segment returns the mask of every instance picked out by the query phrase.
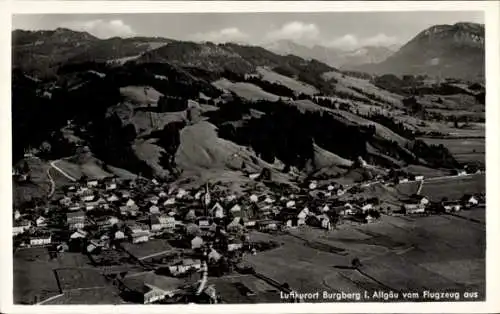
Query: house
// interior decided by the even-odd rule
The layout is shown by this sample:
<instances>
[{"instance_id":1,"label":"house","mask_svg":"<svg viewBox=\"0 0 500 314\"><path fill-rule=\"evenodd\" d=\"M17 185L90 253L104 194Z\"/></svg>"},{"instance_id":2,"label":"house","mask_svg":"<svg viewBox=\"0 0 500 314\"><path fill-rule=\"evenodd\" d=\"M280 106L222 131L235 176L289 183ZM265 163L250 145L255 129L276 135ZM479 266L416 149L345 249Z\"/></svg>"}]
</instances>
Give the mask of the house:
<instances>
[{"instance_id":1,"label":"house","mask_svg":"<svg viewBox=\"0 0 500 314\"><path fill-rule=\"evenodd\" d=\"M30 238L30 245L35 246L42 245L46 245L51 243L52 238L50 233L41 233L43 232L32 235Z\"/></svg>"},{"instance_id":2,"label":"house","mask_svg":"<svg viewBox=\"0 0 500 314\"><path fill-rule=\"evenodd\" d=\"M163 204L165 206L167 206L174 205L176 202L175 198L170 198L166 200Z\"/></svg>"},{"instance_id":3,"label":"house","mask_svg":"<svg viewBox=\"0 0 500 314\"><path fill-rule=\"evenodd\" d=\"M196 219L196 214L194 209L190 209L186 214L185 219L187 221L195 221Z\"/></svg>"},{"instance_id":4,"label":"house","mask_svg":"<svg viewBox=\"0 0 500 314\"><path fill-rule=\"evenodd\" d=\"M115 194L113 194L106 199L107 201L112 203L115 202L119 201L118 195L117 197Z\"/></svg>"},{"instance_id":5,"label":"house","mask_svg":"<svg viewBox=\"0 0 500 314\"><path fill-rule=\"evenodd\" d=\"M461 205L459 202L453 201L449 201L447 202L443 202L443 204L442 204L446 212L453 212L460 211L461 209Z\"/></svg>"},{"instance_id":6,"label":"house","mask_svg":"<svg viewBox=\"0 0 500 314\"><path fill-rule=\"evenodd\" d=\"M82 211L76 211L78 212L73 212L67 213L67 223L70 229L80 229L84 228L85 224L85 213Z\"/></svg>"},{"instance_id":7,"label":"house","mask_svg":"<svg viewBox=\"0 0 500 314\"><path fill-rule=\"evenodd\" d=\"M329 216L325 214L321 214L323 215L319 215L318 218L320 222L321 228L328 230L331 230L332 226L331 227L331 222Z\"/></svg>"},{"instance_id":8,"label":"house","mask_svg":"<svg viewBox=\"0 0 500 314\"><path fill-rule=\"evenodd\" d=\"M307 207L305 207L305 208L301 210L297 216L297 224L298 226L305 225L305 223L306 219L309 214L309 211Z\"/></svg>"},{"instance_id":9,"label":"house","mask_svg":"<svg viewBox=\"0 0 500 314\"><path fill-rule=\"evenodd\" d=\"M154 179L152 179L151 182L155 185L159 185L159 184L158 180Z\"/></svg>"},{"instance_id":10,"label":"house","mask_svg":"<svg viewBox=\"0 0 500 314\"><path fill-rule=\"evenodd\" d=\"M228 202L232 202L232 201L236 200L237 196L236 198L236 195L232 194L227 196L226 196L225 200Z\"/></svg>"},{"instance_id":11,"label":"house","mask_svg":"<svg viewBox=\"0 0 500 314\"><path fill-rule=\"evenodd\" d=\"M327 190L329 191L333 191L334 190L334 186L330 184L329 186L328 184Z\"/></svg>"},{"instance_id":12,"label":"house","mask_svg":"<svg viewBox=\"0 0 500 314\"><path fill-rule=\"evenodd\" d=\"M232 229L235 229L241 227L240 220L241 222L241 217L234 217L232 221L226 227L228 231Z\"/></svg>"},{"instance_id":13,"label":"house","mask_svg":"<svg viewBox=\"0 0 500 314\"><path fill-rule=\"evenodd\" d=\"M341 196L345 194L346 190L342 189L338 189L336 193L338 195L336 196Z\"/></svg>"},{"instance_id":14,"label":"house","mask_svg":"<svg viewBox=\"0 0 500 314\"><path fill-rule=\"evenodd\" d=\"M197 219L197 223L201 230L202 229L208 229L210 227L211 223L209 218L207 217L198 217Z\"/></svg>"},{"instance_id":15,"label":"house","mask_svg":"<svg viewBox=\"0 0 500 314\"><path fill-rule=\"evenodd\" d=\"M210 209L209 213L215 217L216 218L223 218L224 216L224 208L218 202Z\"/></svg>"},{"instance_id":16,"label":"house","mask_svg":"<svg viewBox=\"0 0 500 314\"><path fill-rule=\"evenodd\" d=\"M194 197L196 200L200 200L203 194L203 191L200 191L196 192L196 193Z\"/></svg>"},{"instance_id":17,"label":"house","mask_svg":"<svg viewBox=\"0 0 500 314\"><path fill-rule=\"evenodd\" d=\"M420 203L406 203L402 205L406 214L417 214L424 213L425 211L425 205L424 205Z\"/></svg>"},{"instance_id":18,"label":"house","mask_svg":"<svg viewBox=\"0 0 500 314\"><path fill-rule=\"evenodd\" d=\"M83 207L79 204L75 204L67 209L70 211L78 211Z\"/></svg>"},{"instance_id":19,"label":"house","mask_svg":"<svg viewBox=\"0 0 500 314\"><path fill-rule=\"evenodd\" d=\"M214 249L210 249L212 250L208 253L208 261L211 262L218 262L222 256Z\"/></svg>"},{"instance_id":20,"label":"house","mask_svg":"<svg viewBox=\"0 0 500 314\"><path fill-rule=\"evenodd\" d=\"M108 224L112 226L119 223L120 220L116 217L112 216L107 219Z\"/></svg>"},{"instance_id":21,"label":"house","mask_svg":"<svg viewBox=\"0 0 500 314\"><path fill-rule=\"evenodd\" d=\"M160 231L163 227L159 219L159 216L155 214L153 214L152 216L151 214L149 221L150 219L150 225L151 231Z\"/></svg>"},{"instance_id":22,"label":"house","mask_svg":"<svg viewBox=\"0 0 500 314\"><path fill-rule=\"evenodd\" d=\"M254 194L253 193L250 197L250 202L256 203L257 201L258 203L258 196Z\"/></svg>"},{"instance_id":23,"label":"house","mask_svg":"<svg viewBox=\"0 0 500 314\"><path fill-rule=\"evenodd\" d=\"M173 230L174 229L176 224L176 219L174 218L175 217L162 215L158 217L159 221L162 226L162 228L171 229Z\"/></svg>"},{"instance_id":24,"label":"house","mask_svg":"<svg viewBox=\"0 0 500 314\"><path fill-rule=\"evenodd\" d=\"M365 222L368 223L373 223L376 219L370 215L367 215L365 218Z\"/></svg>"},{"instance_id":25,"label":"house","mask_svg":"<svg viewBox=\"0 0 500 314\"><path fill-rule=\"evenodd\" d=\"M116 183L112 182L111 183L107 183L105 189L107 190L105 191L110 191L118 189L117 188L117 187Z\"/></svg>"},{"instance_id":26,"label":"house","mask_svg":"<svg viewBox=\"0 0 500 314\"><path fill-rule=\"evenodd\" d=\"M35 221L37 227L43 227L47 226L46 220L47 219L42 216L40 216L36 219L36 223Z\"/></svg>"},{"instance_id":27,"label":"house","mask_svg":"<svg viewBox=\"0 0 500 314\"><path fill-rule=\"evenodd\" d=\"M274 203L276 201L270 197L266 197L266 199L264 201L265 203L270 204Z\"/></svg>"},{"instance_id":28,"label":"house","mask_svg":"<svg viewBox=\"0 0 500 314\"><path fill-rule=\"evenodd\" d=\"M58 244L56 248L56 251L59 252L65 252L69 250L69 247L67 243L63 242L63 243Z\"/></svg>"},{"instance_id":29,"label":"house","mask_svg":"<svg viewBox=\"0 0 500 314\"><path fill-rule=\"evenodd\" d=\"M128 207L130 207L134 205L135 205L135 201L132 199L128 199L125 205Z\"/></svg>"},{"instance_id":30,"label":"house","mask_svg":"<svg viewBox=\"0 0 500 314\"><path fill-rule=\"evenodd\" d=\"M419 176L415 176L415 181L423 181L424 180L424 176L422 175L417 175Z\"/></svg>"},{"instance_id":31,"label":"house","mask_svg":"<svg viewBox=\"0 0 500 314\"><path fill-rule=\"evenodd\" d=\"M168 195L165 191L161 191L158 195L159 198L164 198L168 196Z\"/></svg>"},{"instance_id":32,"label":"house","mask_svg":"<svg viewBox=\"0 0 500 314\"><path fill-rule=\"evenodd\" d=\"M72 201L70 197L66 196L65 196L59 200L59 204L63 206L66 206L67 207L71 205Z\"/></svg>"},{"instance_id":33,"label":"house","mask_svg":"<svg viewBox=\"0 0 500 314\"><path fill-rule=\"evenodd\" d=\"M233 241L230 243L228 243L228 245L227 249L229 252L238 250L243 248L243 243L242 243L239 241Z\"/></svg>"},{"instance_id":34,"label":"house","mask_svg":"<svg viewBox=\"0 0 500 314\"><path fill-rule=\"evenodd\" d=\"M198 236L195 236L191 241L191 248L194 249L198 249L202 247L204 242L202 238Z\"/></svg>"},{"instance_id":35,"label":"house","mask_svg":"<svg viewBox=\"0 0 500 314\"><path fill-rule=\"evenodd\" d=\"M410 182L409 181L409 179L407 178L399 178L398 182L399 184L404 183Z\"/></svg>"},{"instance_id":36,"label":"house","mask_svg":"<svg viewBox=\"0 0 500 314\"><path fill-rule=\"evenodd\" d=\"M149 232L147 231L139 231L141 232L136 232L132 233L132 243L135 243L133 244L148 242L149 240Z\"/></svg>"},{"instance_id":37,"label":"house","mask_svg":"<svg viewBox=\"0 0 500 314\"><path fill-rule=\"evenodd\" d=\"M155 205L158 204L159 198L159 197L155 195L155 196L150 197L148 200L151 204Z\"/></svg>"},{"instance_id":38,"label":"house","mask_svg":"<svg viewBox=\"0 0 500 314\"><path fill-rule=\"evenodd\" d=\"M467 174L466 170L459 170L457 174L459 176L463 176L467 175Z\"/></svg>"},{"instance_id":39,"label":"house","mask_svg":"<svg viewBox=\"0 0 500 314\"><path fill-rule=\"evenodd\" d=\"M312 181L309 185L309 189L312 190L316 189L317 187L317 183L316 181Z\"/></svg>"},{"instance_id":40,"label":"house","mask_svg":"<svg viewBox=\"0 0 500 314\"><path fill-rule=\"evenodd\" d=\"M125 237L125 235L123 231L118 230L118 232L117 230L114 234L114 239L118 240L126 238Z\"/></svg>"},{"instance_id":41,"label":"house","mask_svg":"<svg viewBox=\"0 0 500 314\"><path fill-rule=\"evenodd\" d=\"M196 271L201 269L201 261L199 260L187 259L183 259L182 261L168 267L170 272L173 276L177 276L183 274L184 274L190 270L194 270Z\"/></svg>"},{"instance_id":42,"label":"house","mask_svg":"<svg viewBox=\"0 0 500 314\"><path fill-rule=\"evenodd\" d=\"M81 239L86 238L88 233L86 231L78 229L70 235L70 239Z\"/></svg>"},{"instance_id":43,"label":"house","mask_svg":"<svg viewBox=\"0 0 500 314\"><path fill-rule=\"evenodd\" d=\"M365 212L373 209L373 205L370 203L366 203L368 204L364 204L361 208L362 212Z\"/></svg>"},{"instance_id":44,"label":"house","mask_svg":"<svg viewBox=\"0 0 500 314\"><path fill-rule=\"evenodd\" d=\"M158 206L154 205L149 208L149 213L152 214L159 214L160 212L160 210Z\"/></svg>"},{"instance_id":45,"label":"house","mask_svg":"<svg viewBox=\"0 0 500 314\"><path fill-rule=\"evenodd\" d=\"M237 204L235 204L230 210L230 212L234 214L237 213L241 212L241 207Z\"/></svg>"},{"instance_id":46,"label":"house","mask_svg":"<svg viewBox=\"0 0 500 314\"><path fill-rule=\"evenodd\" d=\"M179 188L177 192L176 198L179 199L181 199L187 196L188 194L189 193L185 190L181 188Z\"/></svg>"},{"instance_id":47,"label":"house","mask_svg":"<svg viewBox=\"0 0 500 314\"><path fill-rule=\"evenodd\" d=\"M250 174L249 177L250 179L255 180L259 178L260 177L260 173L252 173L254 174Z\"/></svg>"},{"instance_id":48,"label":"house","mask_svg":"<svg viewBox=\"0 0 500 314\"><path fill-rule=\"evenodd\" d=\"M90 180L88 181L87 182L87 187L97 187L98 185L98 181L96 180Z\"/></svg>"},{"instance_id":49,"label":"house","mask_svg":"<svg viewBox=\"0 0 500 314\"><path fill-rule=\"evenodd\" d=\"M463 202L465 206L471 207L475 206L479 204L479 200L476 197L472 196L466 196L463 198Z\"/></svg>"},{"instance_id":50,"label":"house","mask_svg":"<svg viewBox=\"0 0 500 314\"><path fill-rule=\"evenodd\" d=\"M17 221L14 223L13 230L13 236L24 233L26 231L31 227L31 221L27 220L20 220L22 221Z\"/></svg>"},{"instance_id":51,"label":"house","mask_svg":"<svg viewBox=\"0 0 500 314\"><path fill-rule=\"evenodd\" d=\"M257 226L258 224L258 229L262 231L268 231L277 230L278 228L278 222L273 220L260 220L262 221L258 221Z\"/></svg>"},{"instance_id":52,"label":"house","mask_svg":"<svg viewBox=\"0 0 500 314\"><path fill-rule=\"evenodd\" d=\"M122 191L121 192L121 197L124 199L128 199L130 198L130 194L129 191L124 190Z\"/></svg>"},{"instance_id":53,"label":"house","mask_svg":"<svg viewBox=\"0 0 500 314\"><path fill-rule=\"evenodd\" d=\"M295 206L295 201L293 200L291 200L287 202L286 205L287 208L291 208Z\"/></svg>"},{"instance_id":54,"label":"house","mask_svg":"<svg viewBox=\"0 0 500 314\"><path fill-rule=\"evenodd\" d=\"M326 203L321 209L322 212L327 212L331 209L330 208Z\"/></svg>"}]
</instances>

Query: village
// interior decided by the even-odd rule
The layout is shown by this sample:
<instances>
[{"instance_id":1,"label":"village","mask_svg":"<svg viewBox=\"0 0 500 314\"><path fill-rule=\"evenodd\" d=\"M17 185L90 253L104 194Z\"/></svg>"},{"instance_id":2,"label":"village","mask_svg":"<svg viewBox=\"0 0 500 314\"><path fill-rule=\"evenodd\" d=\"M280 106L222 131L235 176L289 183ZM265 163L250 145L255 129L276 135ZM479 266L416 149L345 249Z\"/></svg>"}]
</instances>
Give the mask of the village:
<instances>
[{"instance_id":1,"label":"village","mask_svg":"<svg viewBox=\"0 0 500 314\"><path fill-rule=\"evenodd\" d=\"M369 224L384 219L384 215L409 215L413 216L451 213L485 204L485 195L464 195L461 199L432 202L424 195L417 193L393 203L375 197L363 198L357 193L373 184L394 185L394 180L387 178L346 186L330 181L306 181L297 192L280 187L266 192L251 191L243 195L232 194L208 183L195 189L175 188L157 179L124 180L113 177L99 180L86 178L65 187L59 198L54 197L49 205L13 210L13 237L15 250L44 247L54 256L63 255L67 252L76 252L87 256L97 269L120 269L111 273L116 285L129 303L159 303L200 302L213 303L228 302L227 297L221 298L216 285L209 283L209 277L222 277L233 272L256 273L251 267L245 267L241 262L243 254L255 255L279 245L268 241L256 241L251 237L254 231L273 234L286 233L293 229L308 228L321 229L331 233L342 224ZM423 176L397 177L396 183L423 182ZM142 271L128 276L122 269L126 263L139 267ZM252 290L239 282L238 290L247 296L252 296ZM266 279L272 286L282 291L287 288ZM251 180L261 180L258 175L251 175Z\"/></svg>"}]
</instances>

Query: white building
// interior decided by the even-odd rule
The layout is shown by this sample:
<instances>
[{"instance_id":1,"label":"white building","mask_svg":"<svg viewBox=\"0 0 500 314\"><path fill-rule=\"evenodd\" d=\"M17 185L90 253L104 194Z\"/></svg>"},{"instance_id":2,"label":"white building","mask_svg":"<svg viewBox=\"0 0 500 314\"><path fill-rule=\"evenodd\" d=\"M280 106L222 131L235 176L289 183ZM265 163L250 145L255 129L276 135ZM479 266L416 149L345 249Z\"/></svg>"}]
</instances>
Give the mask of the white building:
<instances>
[{"instance_id":1,"label":"white building","mask_svg":"<svg viewBox=\"0 0 500 314\"><path fill-rule=\"evenodd\" d=\"M39 245L43 245L50 244L51 242L51 235L49 234L45 234L47 235L42 235L34 236L30 238L30 245L35 246Z\"/></svg>"},{"instance_id":2,"label":"white building","mask_svg":"<svg viewBox=\"0 0 500 314\"><path fill-rule=\"evenodd\" d=\"M43 216L39 216L36 220L36 226L38 227L42 227L47 226L46 220Z\"/></svg>"}]
</instances>

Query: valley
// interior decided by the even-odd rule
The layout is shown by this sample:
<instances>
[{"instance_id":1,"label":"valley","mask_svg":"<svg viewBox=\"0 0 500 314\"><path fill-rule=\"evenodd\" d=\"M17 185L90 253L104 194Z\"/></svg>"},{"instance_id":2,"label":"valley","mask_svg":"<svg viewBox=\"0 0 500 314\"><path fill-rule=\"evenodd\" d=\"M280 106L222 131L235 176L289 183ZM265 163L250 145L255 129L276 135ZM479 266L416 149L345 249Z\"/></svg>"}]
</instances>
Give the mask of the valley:
<instances>
[{"instance_id":1,"label":"valley","mask_svg":"<svg viewBox=\"0 0 500 314\"><path fill-rule=\"evenodd\" d=\"M144 37L100 39L87 33L62 28L51 31L14 31L12 76L14 259L15 302L27 304L122 303L226 303L289 302L279 299L280 293L324 291L332 293L390 291L397 292L447 289L462 292L470 288L478 293L477 300L485 300L485 243L486 187L485 86L479 70L470 75L448 52L453 32L473 34L461 37L470 46L468 60L480 60L482 26L468 23L428 29L390 56L385 51L368 66L344 56L358 72L333 67L328 61L283 52L282 47L265 48L234 43L214 44ZM417 45L433 34L445 38L432 52L443 54L453 69L446 78L435 75L435 68L409 73L404 66Z\"/></svg>"}]
</instances>

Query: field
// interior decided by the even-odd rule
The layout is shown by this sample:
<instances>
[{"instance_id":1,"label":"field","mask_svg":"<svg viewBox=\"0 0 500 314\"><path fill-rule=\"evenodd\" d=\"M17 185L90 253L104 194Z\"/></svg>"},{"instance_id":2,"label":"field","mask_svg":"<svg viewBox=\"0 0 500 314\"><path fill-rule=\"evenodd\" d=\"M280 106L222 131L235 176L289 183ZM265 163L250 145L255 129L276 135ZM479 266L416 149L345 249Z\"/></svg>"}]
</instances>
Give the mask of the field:
<instances>
[{"instance_id":1,"label":"field","mask_svg":"<svg viewBox=\"0 0 500 314\"><path fill-rule=\"evenodd\" d=\"M465 194L474 194L482 192L485 192L486 185L485 176L484 174L476 174L476 175L438 179L425 180L421 193L421 194L426 196L433 201L440 201L444 196L451 200L458 200Z\"/></svg>"},{"instance_id":2,"label":"field","mask_svg":"<svg viewBox=\"0 0 500 314\"><path fill-rule=\"evenodd\" d=\"M158 253L163 252L166 254L175 250L170 246L166 240L157 239L155 240L151 240L145 243L138 244L126 243L123 244L124 249L126 250L134 256L139 259Z\"/></svg>"},{"instance_id":3,"label":"field","mask_svg":"<svg viewBox=\"0 0 500 314\"><path fill-rule=\"evenodd\" d=\"M267 302L280 303L280 293L278 289L253 275L236 274L226 276L219 278L209 278L208 282L209 285L214 284L217 291L220 295L224 303L248 303ZM248 296L242 293L237 287L238 283L243 285L256 294L254 295Z\"/></svg>"},{"instance_id":4,"label":"field","mask_svg":"<svg viewBox=\"0 0 500 314\"><path fill-rule=\"evenodd\" d=\"M244 83L240 82L234 83L226 79L222 79L212 83L216 87L222 90L227 90L234 93L240 97L247 100L254 100L252 101L263 100L276 101L280 99L280 97L276 95L267 92L263 90L259 87L253 84L249 83Z\"/></svg>"},{"instance_id":5,"label":"field","mask_svg":"<svg viewBox=\"0 0 500 314\"><path fill-rule=\"evenodd\" d=\"M281 84L282 85L297 93L301 93L309 95L313 95L318 93L318 91L315 87L296 80L292 78L279 74L273 71L263 67L257 67L257 71L261 76L263 80L273 83Z\"/></svg>"},{"instance_id":6,"label":"field","mask_svg":"<svg viewBox=\"0 0 500 314\"><path fill-rule=\"evenodd\" d=\"M439 138L420 138L428 144L438 145L442 144L450 150L450 151L458 161L464 163L477 161L483 163L485 162L485 154L486 144L484 138L447 138L443 139Z\"/></svg>"},{"instance_id":7,"label":"field","mask_svg":"<svg viewBox=\"0 0 500 314\"><path fill-rule=\"evenodd\" d=\"M18 206L23 203L29 201L33 198L39 198L43 199L49 194L50 188L50 182L47 175L47 170L49 166L44 162L37 158L29 158L25 159L30 169L30 177L31 182L13 182L13 198L14 206Z\"/></svg>"},{"instance_id":8,"label":"field","mask_svg":"<svg viewBox=\"0 0 500 314\"><path fill-rule=\"evenodd\" d=\"M78 289L83 288L87 289L92 288L100 288L105 287L107 283L103 275L99 273L98 269L92 268L63 268L55 270L62 292L63 291Z\"/></svg>"},{"instance_id":9,"label":"field","mask_svg":"<svg viewBox=\"0 0 500 314\"><path fill-rule=\"evenodd\" d=\"M410 218L387 216L383 215L380 221L370 224L347 228L342 228L329 232L307 228L293 231L294 236L280 235L272 238L284 245L276 249L245 257L246 261L254 266L257 271L278 281L289 283L291 288L303 292L310 292L325 290L332 292L352 292L384 290L403 291L411 290L420 291L427 289L434 290L443 289L461 291L467 289L481 292L480 298L484 298L485 269L484 265L485 249L485 229L484 225L448 215ZM359 270L350 269L351 261L355 256L363 263ZM335 254L343 248L349 255ZM330 253L324 248L334 248Z\"/></svg>"},{"instance_id":10,"label":"field","mask_svg":"<svg viewBox=\"0 0 500 314\"><path fill-rule=\"evenodd\" d=\"M14 253L14 303L19 304L29 304L35 302L39 302L49 297L57 295L61 293L54 270L63 267L89 267L87 258L81 254L71 253L67 253L61 254L57 259L50 259L47 248L31 248L27 249L20 249Z\"/></svg>"},{"instance_id":11,"label":"field","mask_svg":"<svg viewBox=\"0 0 500 314\"><path fill-rule=\"evenodd\" d=\"M60 160L56 162L55 161L55 165L72 177L78 179L84 175L90 178L102 179L102 178L111 176L111 174L105 171L94 161L89 161L81 164L73 163L69 161L64 160Z\"/></svg>"},{"instance_id":12,"label":"field","mask_svg":"<svg viewBox=\"0 0 500 314\"><path fill-rule=\"evenodd\" d=\"M121 304L126 303L119 297L119 291L114 287L108 287L103 288L87 289L77 290L73 290L65 292L62 296L55 298L43 304L46 305L69 305L73 304L77 305L86 304Z\"/></svg>"}]
</instances>

